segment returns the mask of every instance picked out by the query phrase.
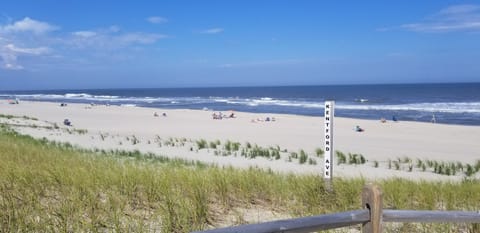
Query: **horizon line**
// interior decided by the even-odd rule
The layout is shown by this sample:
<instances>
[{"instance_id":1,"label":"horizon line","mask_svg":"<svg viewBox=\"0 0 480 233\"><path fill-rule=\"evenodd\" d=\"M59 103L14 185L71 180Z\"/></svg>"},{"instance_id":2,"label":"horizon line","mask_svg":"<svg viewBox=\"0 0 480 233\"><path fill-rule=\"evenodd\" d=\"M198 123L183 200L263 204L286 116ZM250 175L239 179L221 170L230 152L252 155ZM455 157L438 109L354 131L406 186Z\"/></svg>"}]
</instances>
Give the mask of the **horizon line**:
<instances>
[{"instance_id":1,"label":"horizon line","mask_svg":"<svg viewBox=\"0 0 480 233\"><path fill-rule=\"evenodd\" d=\"M480 81L476 82L468 81L463 82L459 81L457 82L420 82L416 83L412 82L400 83L363 83L341 84L303 84L281 85L249 85L227 86L182 86L174 87L176 86L166 87L112 87L108 88L104 87L96 88L97 87L89 88L64 88L42 89L22 89L0 90L1 91L9 92L20 91L30 92L33 91L71 91L94 90L124 90L147 89L198 89L221 88L271 88L294 87L323 86L370 86L393 85L437 85L460 84L480 84Z\"/></svg>"}]
</instances>

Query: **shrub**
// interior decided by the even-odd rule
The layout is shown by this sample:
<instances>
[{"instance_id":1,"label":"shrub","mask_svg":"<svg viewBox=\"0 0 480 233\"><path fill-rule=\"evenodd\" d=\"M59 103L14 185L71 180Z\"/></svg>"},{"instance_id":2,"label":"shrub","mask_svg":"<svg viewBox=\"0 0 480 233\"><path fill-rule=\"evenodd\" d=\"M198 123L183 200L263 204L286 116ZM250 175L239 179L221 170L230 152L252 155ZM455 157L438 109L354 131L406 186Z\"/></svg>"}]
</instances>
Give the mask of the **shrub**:
<instances>
[{"instance_id":1,"label":"shrub","mask_svg":"<svg viewBox=\"0 0 480 233\"><path fill-rule=\"evenodd\" d=\"M395 170L400 170L400 162L398 161L394 161Z\"/></svg>"},{"instance_id":2,"label":"shrub","mask_svg":"<svg viewBox=\"0 0 480 233\"><path fill-rule=\"evenodd\" d=\"M423 164L423 161L419 159L417 159L416 167L419 168L421 168Z\"/></svg>"},{"instance_id":3,"label":"shrub","mask_svg":"<svg viewBox=\"0 0 480 233\"><path fill-rule=\"evenodd\" d=\"M472 176L475 172L474 169L475 168L471 166L473 165L467 164L466 167L465 175L468 177Z\"/></svg>"},{"instance_id":4,"label":"shrub","mask_svg":"<svg viewBox=\"0 0 480 233\"><path fill-rule=\"evenodd\" d=\"M315 153L317 157L320 157L324 155L324 150L320 148L316 148Z\"/></svg>"},{"instance_id":5,"label":"shrub","mask_svg":"<svg viewBox=\"0 0 480 233\"><path fill-rule=\"evenodd\" d=\"M279 160L281 158L280 153L279 151L273 151L273 153L275 157L276 160Z\"/></svg>"},{"instance_id":6,"label":"shrub","mask_svg":"<svg viewBox=\"0 0 480 233\"><path fill-rule=\"evenodd\" d=\"M300 164L304 164L307 160L308 159L308 155L302 150L300 152L299 162Z\"/></svg>"},{"instance_id":7,"label":"shrub","mask_svg":"<svg viewBox=\"0 0 480 233\"><path fill-rule=\"evenodd\" d=\"M346 158L345 154L339 151L335 151L335 153L337 157L337 163L338 165L343 164L347 163L346 162Z\"/></svg>"},{"instance_id":8,"label":"shrub","mask_svg":"<svg viewBox=\"0 0 480 233\"><path fill-rule=\"evenodd\" d=\"M201 140L197 140L196 142L198 149L201 149L208 148L208 144L206 140L202 139Z\"/></svg>"},{"instance_id":9,"label":"shrub","mask_svg":"<svg viewBox=\"0 0 480 233\"><path fill-rule=\"evenodd\" d=\"M295 152L291 152L290 155L292 158L297 159L298 158L298 154Z\"/></svg>"},{"instance_id":10,"label":"shrub","mask_svg":"<svg viewBox=\"0 0 480 233\"><path fill-rule=\"evenodd\" d=\"M360 155L360 162L361 164L365 164L366 160L364 156L361 154Z\"/></svg>"},{"instance_id":11,"label":"shrub","mask_svg":"<svg viewBox=\"0 0 480 233\"><path fill-rule=\"evenodd\" d=\"M477 160L474 167L475 168L475 172L478 172L480 169L480 160Z\"/></svg>"},{"instance_id":12,"label":"shrub","mask_svg":"<svg viewBox=\"0 0 480 233\"><path fill-rule=\"evenodd\" d=\"M233 143L232 144L232 150L234 151L238 151L240 147L241 144L237 142Z\"/></svg>"},{"instance_id":13,"label":"shrub","mask_svg":"<svg viewBox=\"0 0 480 233\"><path fill-rule=\"evenodd\" d=\"M135 135L132 135L132 140L131 138L132 145L136 145L137 144L140 142L136 137Z\"/></svg>"},{"instance_id":14,"label":"shrub","mask_svg":"<svg viewBox=\"0 0 480 233\"><path fill-rule=\"evenodd\" d=\"M217 148L217 144L213 141L209 143L209 147L213 149L216 149Z\"/></svg>"}]
</instances>

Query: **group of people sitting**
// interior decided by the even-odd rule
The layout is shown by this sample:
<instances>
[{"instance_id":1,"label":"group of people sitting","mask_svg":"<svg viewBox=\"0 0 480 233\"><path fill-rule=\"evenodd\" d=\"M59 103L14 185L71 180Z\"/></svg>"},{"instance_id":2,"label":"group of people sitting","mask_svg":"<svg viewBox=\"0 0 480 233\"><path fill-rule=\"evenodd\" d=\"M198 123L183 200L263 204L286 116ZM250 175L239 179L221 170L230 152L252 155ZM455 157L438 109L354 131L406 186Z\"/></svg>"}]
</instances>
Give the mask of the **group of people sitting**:
<instances>
[{"instance_id":1,"label":"group of people sitting","mask_svg":"<svg viewBox=\"0 0 480 233\"><path fill-rule=\"evenodd\" d=\"M392 116L392 120L393 122L397 122L399 120L395 117L397 116ZM380 119L381 123L385 123L388 121L383 117Z\"/></svg>"},{"instance_id":2,"label":"group of people sitting","mask_svg":"<svg viewBox=\"0 0 480 233\"><path fill-rule=\"evenodd\" d=\"M158 117L159 116L157 112L154 112L154 117ZM162 116L165 117L168 115L164 112L163 114L162 112Z\"/></svg>"},{"instance_id":3,"label":"group of people sitting","mask_svg":"<svg viewBox=\"0 0 480 233\"><path fill-rule=\"evenodd\" d=\"M8 103L11 104L19 104L19 100L16 98L17 99L8 100Z\"/></svg>"},{"instance_id":4,"label":"group of people sitting","mask_svg":"<svg viewBox=\"0 0 480 233\"><path fill-rule=\"evenodd\" d=\"M222 120L220 119L227 118L234 118L236 117L234 112L232 112L228 115L224 114L221 113L223 112L218 112L218 115L215 111L212 115L212 118L215 119Z\"/></svg>"},{"instance_id":5,"label":"group of people sitting","mask_svg":"<svg viewBox=\"0 0 480 233\"><path fill-rule=\"evenodd\" d=\"M252 123L261 122L265 122L276 121L275 117L266 117L265 119L261 118L253 119L251 121Z\"/></svg>"}]
</instances>

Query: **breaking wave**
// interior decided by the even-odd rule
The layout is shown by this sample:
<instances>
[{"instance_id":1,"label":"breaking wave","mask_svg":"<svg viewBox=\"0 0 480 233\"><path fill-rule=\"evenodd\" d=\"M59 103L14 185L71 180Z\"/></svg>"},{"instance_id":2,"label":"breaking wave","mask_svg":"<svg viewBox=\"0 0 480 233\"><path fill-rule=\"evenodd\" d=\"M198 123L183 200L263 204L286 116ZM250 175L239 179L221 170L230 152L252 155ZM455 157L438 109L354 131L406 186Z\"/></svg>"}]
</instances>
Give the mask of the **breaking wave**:
<instances>
[{"instance_id":1,"label":"breaking wave","mask_svg":"<svg viewBox=\"0 0 480 233\"><path fill-rule=\"evenodd\" d=\"M16 95L0 94L0 99L17 98L23 100L54 101L65 101L86 102L84 103L94 102L116 104L137 104L147 106L151 105L170 106L183 106L206 105L214 106L219 105L258 107L280 107L310 109L323 109L324 105L323 100L301 99L280 99L269 97L252 97L248 98L232 97L217 97L213 96L207 97L140 97L108 95L94 95L87 93L68 93L64 94L20 94ZM430 112L459 113L471 113L476 114L480 113L480 102L448 102L426 103L390 104L377 104L360 102L353 100L349 102L345 101L338 101L335 108L340 110L379 111L407 111Z\"/></svg>"}]
</instances>

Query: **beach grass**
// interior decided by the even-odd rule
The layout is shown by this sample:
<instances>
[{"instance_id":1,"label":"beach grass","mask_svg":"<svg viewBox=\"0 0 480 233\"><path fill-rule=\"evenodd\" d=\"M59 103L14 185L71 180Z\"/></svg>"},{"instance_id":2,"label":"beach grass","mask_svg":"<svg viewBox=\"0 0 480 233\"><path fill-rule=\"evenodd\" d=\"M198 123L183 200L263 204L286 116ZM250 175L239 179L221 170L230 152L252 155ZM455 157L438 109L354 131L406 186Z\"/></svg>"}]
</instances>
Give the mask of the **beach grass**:
<instances>
[{"instance_id":1,"label":"beach grass","mask_svg":"<svg viewBox=\"0 0 480 233\"><path fill-rule=\"evenodd\" d=\"M241 223L242 216L238 216L238 221L226 221L234 209L266 210L292 217L306 216L358 209L361 207L360 193L367 180L361 178L351 179L335 179L333 183L334 192L330 192L325 188L323 178L317 175L298 175L279 173L255 168L241 169L214 166L196 162L168 158L153 154L143 154L137 151L82 150L70 144L51 142L45 139L37 140L17 133L2 125L0 131L0 213L0 232L186 232L214 227L225 223L230 226ZM462 182L418 182L401 179L389 179L378 182L383 191L385 208L398 209L469 210L478 210L480 206L480 195L472 195L480 192L480 183L473 179L466 179ZM402 224L391 228L395 233L401 228L421 232L422 227L427 227L428 232L443 232L447 229L458 228L475 231L477 225L425 224Z\"/></svg>"}]
</instances>

